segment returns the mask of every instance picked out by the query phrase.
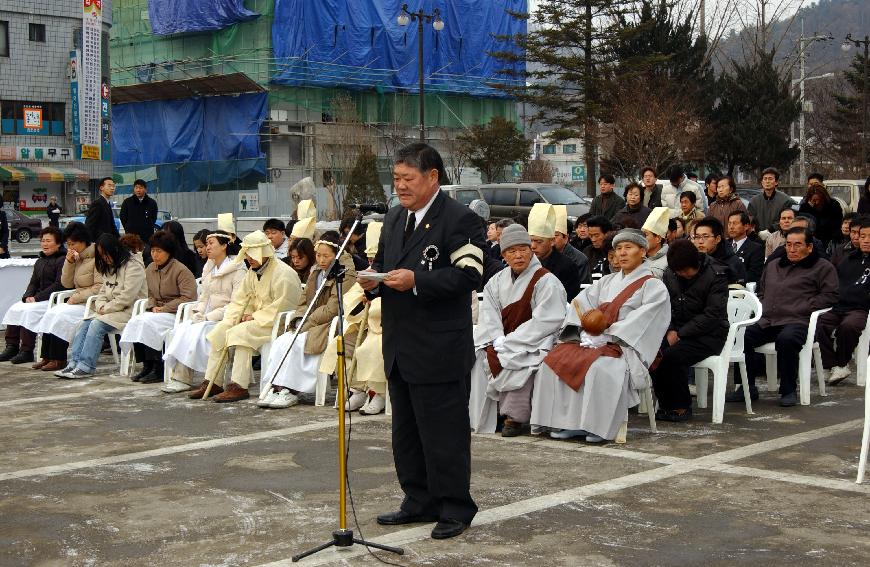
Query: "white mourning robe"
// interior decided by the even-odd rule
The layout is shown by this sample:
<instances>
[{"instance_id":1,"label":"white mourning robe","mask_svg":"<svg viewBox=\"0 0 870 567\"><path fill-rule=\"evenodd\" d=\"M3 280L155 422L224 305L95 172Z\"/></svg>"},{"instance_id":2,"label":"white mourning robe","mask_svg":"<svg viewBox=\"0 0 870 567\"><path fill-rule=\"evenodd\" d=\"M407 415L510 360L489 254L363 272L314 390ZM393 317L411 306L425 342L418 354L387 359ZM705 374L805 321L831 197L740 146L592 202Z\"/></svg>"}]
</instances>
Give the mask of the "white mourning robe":
<instances>
[{"instance_id":1,"label":"white mourning robe","mask_svg":"<svg viewBox=\"0 0 870 567\"><path fill-rule=\"evenodd\" d=\"M657 279L649 279L620 308L618 320L606 330L609 342L617 343L622 349L622 356L618 358L601 356L592 363L579 390L575 392L546 365L542 364L536 378L532 404L531 424L559 429L583 430L609 440L614 439L622 423L627 420L629 408L638 404L640 399L637 391L649 383L648 369L654 360L670 322L670 299L664 283ZM627 286L641 277L652 274L646 261L625 277L621 272L608 275L580 293L574 301L583 313L613 299ZM578 314L573 305L568 309L567 317L560 341L579 340L580 326Z\"/></svg>"},{"instance_id":2,"label":"white mourning robe","mask_svg":"<svg viewBox=\"0 0 870 567\"><path fill-rule=\"evenodd\" d=\"M471 388L469 410L472 429L478 432L491 433L495 432L497 417L497 404L501 393L523 388L529 379L533 379L543 359L555 343L565 319L567 302L565 289L557 277L550 273L545 274L535 285L531 300L532 318L518 327L514 332L506 335L502 324L502 310L522 297L535 273L542 265L534 254L529 265L515 280L509 267L500 271L485 286L480 307L480 318L474 333L476 353L476 361L471 373ZM503 351L497 354L503 369L494 379L487 360L486 348L501 336L505 337Z\"/></svg>"}]
</instances>

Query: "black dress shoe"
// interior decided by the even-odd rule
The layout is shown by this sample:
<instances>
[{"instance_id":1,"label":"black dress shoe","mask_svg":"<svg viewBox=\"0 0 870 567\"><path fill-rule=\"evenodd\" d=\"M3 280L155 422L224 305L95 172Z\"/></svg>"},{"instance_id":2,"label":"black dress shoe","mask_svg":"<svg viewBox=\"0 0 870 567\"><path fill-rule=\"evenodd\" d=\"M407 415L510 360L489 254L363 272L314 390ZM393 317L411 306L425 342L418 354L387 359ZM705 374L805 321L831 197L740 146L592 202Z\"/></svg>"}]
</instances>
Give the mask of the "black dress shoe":
<instances>
[{"instance_id":1,"label":"black dress shoe","mask_svg":"<svg viewBox=\"0 0 870 567\"><path fill-rule=\"evenodd\" d=\"M792 407L797 405L798 401L797 397L796 392L790 392L790 393L782 395L780 401L779 405L782 407Z\"/></svg>"},{"instance_id":2,"label":"black dress shoe","mask_svg":"<svg viewBox=\"0 0 870 567\"><path fill-rule=\"evenodd\" d=\"M433 515L415 514L408 513L402 510L398 510L398 511L380 515L377 518L377 523L381 525L401 525L413 523L429 523L437 521L437 517Z\"/></svg>"},{"instance_id":3,"label":"black dress shoe","mask_svg":"<svg viewBox=\"0 0 870 567\"><path fill-rule=\"evenodd\" d=\"M34 355L33 351L21 351L8 361L13 364L19 364L30 363L34 361Z\"/></svg>"},{"instance_id":4,"label":"black dress shoe","mask_svg":"<svg viewBox=\"0 0 870 567\"><path fill-rule=\"evenodd\" d=\"M136 382L140 382L144 380L148 376L153 373L154 369L154 365L153 361L144 361L142 370L138 373L131 377L131 381Z\"/></svg>"},{"instance_id":5,"label":"black dress shoe","mask_svg":"<svg viewBox=\"0 0 870 567\"><path fill-rule=\"evenodd\" d=\"M457 536L464 532L468 527L468 525L460 521L449 519L443 519L438 521L438 522L431 532L431 537L434 539L445 539Z\"/></svg>"},{"instance_id":6,"label":"black dress shoe","mask_svg":"<svg viewBox=\"0 0 870 567\"><path fill-rule=\"evenodd\" d=\"M19 353L19 349L17 346L7 345L0 355L0 362L5 362L10 360L14 357Z\"/></svg>"}]
</instances>

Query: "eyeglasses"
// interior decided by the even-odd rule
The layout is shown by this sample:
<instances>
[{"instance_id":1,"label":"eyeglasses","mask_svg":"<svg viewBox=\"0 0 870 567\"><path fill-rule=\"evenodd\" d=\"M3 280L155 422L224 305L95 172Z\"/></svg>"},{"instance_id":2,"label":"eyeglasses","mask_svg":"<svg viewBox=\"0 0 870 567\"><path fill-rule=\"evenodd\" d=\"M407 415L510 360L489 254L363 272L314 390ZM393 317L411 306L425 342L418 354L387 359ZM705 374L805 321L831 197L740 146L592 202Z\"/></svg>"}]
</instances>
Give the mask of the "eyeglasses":
<instances>
[{"instance_id":1,"label":"eyeglasses","mask_svg":"<svg viewBox=\"0 0 870 567\"><path fill-rule=\"evenodd\" d=\"M715 238L715 236L711 234L702 234L698 235L696 234L692 239L692 240L696 240L703 241L710 239Z\"/></svg>"}]
</instances>

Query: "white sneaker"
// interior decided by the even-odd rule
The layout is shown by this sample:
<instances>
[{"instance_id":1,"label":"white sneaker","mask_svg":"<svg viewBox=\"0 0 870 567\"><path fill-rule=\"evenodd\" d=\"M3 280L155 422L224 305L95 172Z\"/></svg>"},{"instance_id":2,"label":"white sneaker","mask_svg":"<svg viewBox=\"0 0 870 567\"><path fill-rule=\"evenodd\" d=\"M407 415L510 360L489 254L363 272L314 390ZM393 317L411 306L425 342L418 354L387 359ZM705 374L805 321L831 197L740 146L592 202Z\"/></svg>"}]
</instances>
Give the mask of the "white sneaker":
<instances>
[{"instance_id":1,"label":"white sneaker","mask_svg":"<svg viewBox=\"0 0 870 567\"><path fill-rule=\"evenodd\" d=\"M835 385L841 382L851 374L850 368L846 367L833 367L827 381L827 385Z\"/></svg>"},{"instance_id":2,"label":"white sneaker","mask_svg":"<svg viewBox=\"0 0 870 567\"><path fill-rule=\"evenodd\" d=\"M187 391L192 389L191 386L183 382L172 379L160 389L165 393L177 393Z\"/></svg>"},{"instance_id":3,"label":"white sneaker","mask_svg":"<svg viewBox=\"0 0 870 567\"><path fill-rule=\"evenodd\" d=\"M71 364L64 368L53 373L55 377L62 378L66 378L66 374L67 374L71 372L75 369L75 364Z\"/></svg>"},{"instance_id":4,"label":"white sneaker","mask_svg":"<svg viewBox=\"0 0 870 567\"><path fill-rule=\"evenodd\" d=\"M586 437L590 434L584 430L562 430L558 431L550 431L550 437L554 439L569 439L575 437Z\"/></svg>"},{"instance_id":5,"label":"white sneaker","mask_svg":"<svg viewBox=\"0 0 870 567\"><path fill-rule=\"evenodd\" d=\"M352 394L346 402L345 407L346 411L356 411L358 410L368 403L368 393L364 391L351 390Z\"/></svg>"},{"instance_id":6,"label":"white sneaker","mask_svg":"<svg viewBox=\"0 0 870 567\"><path fill-rule=\"evenodd\" d=\"M602 443L606 440L605 439L599 436L592 434L587 434L585 441L588 443Z\"/></svg>"},{"instance_id":7,"label":"white sneaker","mask_svg":"<svg viewBox=\"0 0 870 567\"><path fill-rule=\"evenodd\" d=\"M270 403L269 407L275 409L287 408L298 404L298 397L290 392L291 391L285 389L280 391L276 396L274 400Z\"/></svg>"},{"instance_id":8,"label":"white sneaker","mask_svg":"<svg viewBox=\"0 0 870 567\"><path fill-rule=\"evenodd\" d=\"M270 389L266 396L261 399L257 400L257 406L262 408L266 408L270 407L271 403L277 399L278 393L274 389Z\"/></svg>"},{"instance_id":9,"label":"white sneaker","mask_svg":"<svg viewBox=\"0 0 870 567\"><path fill-rule=\"evenodd\" d=\"M384 411L386 403L385 398L379 394L375 394L359 411L360 414L365 415L377 415Z\"/></svg>"}]
</instances>

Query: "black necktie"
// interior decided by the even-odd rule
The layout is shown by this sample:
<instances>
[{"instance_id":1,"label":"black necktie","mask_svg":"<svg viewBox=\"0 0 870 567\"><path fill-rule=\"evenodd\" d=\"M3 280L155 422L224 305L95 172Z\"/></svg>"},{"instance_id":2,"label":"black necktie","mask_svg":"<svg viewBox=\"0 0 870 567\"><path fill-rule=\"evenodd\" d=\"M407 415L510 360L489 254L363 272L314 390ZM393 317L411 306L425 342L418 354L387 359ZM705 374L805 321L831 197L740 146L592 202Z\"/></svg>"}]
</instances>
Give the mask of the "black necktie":
<instances>
[{"instance_id":1,"label":"black necktie","mask_svg":"<svg viewBox=\"0 0 870 567\"><path fill-rule=\"evenodd\" d=\"M416 220L415 213L409 211L407 222L404 233L403 241L403 245L407 243L408 240L414 231L416 224Z\"/></svg>"}]
</instances>

